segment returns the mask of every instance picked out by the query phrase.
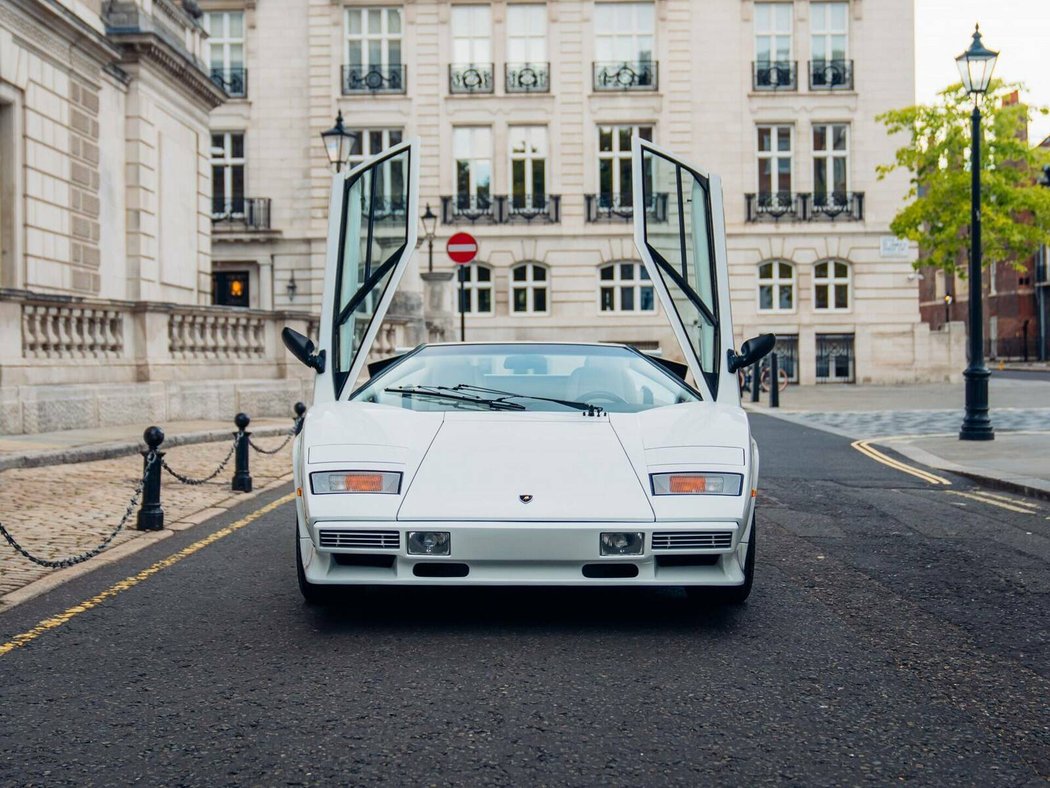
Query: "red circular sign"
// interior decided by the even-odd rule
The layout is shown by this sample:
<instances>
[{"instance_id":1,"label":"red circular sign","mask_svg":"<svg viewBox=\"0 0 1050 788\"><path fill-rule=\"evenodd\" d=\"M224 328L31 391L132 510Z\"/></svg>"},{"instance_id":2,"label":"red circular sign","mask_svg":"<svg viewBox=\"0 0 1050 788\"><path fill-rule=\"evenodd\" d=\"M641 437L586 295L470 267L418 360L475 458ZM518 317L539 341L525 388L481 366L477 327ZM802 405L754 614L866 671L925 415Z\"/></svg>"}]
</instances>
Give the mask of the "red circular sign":
<instances>
[{"instance_id":1,"label":"red circular sign","mask_svg":"<svg viewBox=\"0 0 1050 788\"><path fill-rule=\"evenodd\" d=\"M460 265L467 264L474 260L477 254L478 246L476 239L468 233L460 232L451 236L448 240L446 248L448 254L452 261Z\"/></svg>"}]
</instances>

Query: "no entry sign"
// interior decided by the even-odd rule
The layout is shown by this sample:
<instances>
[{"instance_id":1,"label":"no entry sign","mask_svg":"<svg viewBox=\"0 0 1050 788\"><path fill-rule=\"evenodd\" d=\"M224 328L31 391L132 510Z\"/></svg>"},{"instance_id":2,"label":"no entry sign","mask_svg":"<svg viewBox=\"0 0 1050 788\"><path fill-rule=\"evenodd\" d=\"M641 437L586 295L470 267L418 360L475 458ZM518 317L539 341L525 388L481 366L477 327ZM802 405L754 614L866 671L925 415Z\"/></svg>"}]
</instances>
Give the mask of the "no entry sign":
<instances>
[{"instance_id":1,"label":"no entry sign","mask_svg":"<svg viewBox=\"0 0 1050 788\"><path fill-rule=\"evenodd\" d=\"M451 236L448 241L446 246L447 252L452 261L461 265L470 263L476 257L478 249L478 244L474 237L462 231Z\"/></svg>"}]
</instances>

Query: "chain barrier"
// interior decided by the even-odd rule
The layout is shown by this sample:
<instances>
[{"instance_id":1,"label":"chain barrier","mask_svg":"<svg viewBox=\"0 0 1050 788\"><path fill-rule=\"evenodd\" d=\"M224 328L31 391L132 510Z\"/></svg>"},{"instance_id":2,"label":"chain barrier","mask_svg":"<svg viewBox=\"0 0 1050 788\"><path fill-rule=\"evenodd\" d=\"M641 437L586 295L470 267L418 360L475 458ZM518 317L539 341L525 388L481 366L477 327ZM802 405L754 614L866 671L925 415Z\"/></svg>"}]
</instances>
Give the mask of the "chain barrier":
<instances>
[{"instance_id":1,"label":"chain barrier","mask_svg":"<svg viewBox=\"0 0 1050 788\"><path fill-rule=\"evenodd\" d=\"M266 449L259 446L249 437L248 440L250 447L257 452L267 455L273 455L278 453L286 447L299 431L299 423L297 421L295 426L290 429L284 441L274 449Z\"/></svg>"},{"instance_id":2,"label":"chain barrier","mask_svg":"<svg viewBox=\"0 0 1050 788\"><path fill-rule=\"evenodd\" d=\"M228 453L215 470L209 475L203 478L195 479L181 474L170 467L166 460L161 459L161 467L174 478L181 483L192 486L197 486L202 485L216 478L224 469L233 455L241 438L241 434L236 434L233 439L232 444Z\"/></svg>"},{"instance_id":3,"label":"chain barrier","mask_svg":"<svg viewBox=\"0 0 1050 788\"><path fill-rule=\"evenodd\" d=\"M124 514L116 528L98 545L92 549L74 556L61 559L46 559L36 556L20 545L14 536L0 523L0 533L16 552L35 564L48 568L63 568L73 566L84 562L102 553L124 528L135 510L152 467L157 460L157 453L151 450L147 456L142 477L138 482Z\"/></svg>"}]
</instances>

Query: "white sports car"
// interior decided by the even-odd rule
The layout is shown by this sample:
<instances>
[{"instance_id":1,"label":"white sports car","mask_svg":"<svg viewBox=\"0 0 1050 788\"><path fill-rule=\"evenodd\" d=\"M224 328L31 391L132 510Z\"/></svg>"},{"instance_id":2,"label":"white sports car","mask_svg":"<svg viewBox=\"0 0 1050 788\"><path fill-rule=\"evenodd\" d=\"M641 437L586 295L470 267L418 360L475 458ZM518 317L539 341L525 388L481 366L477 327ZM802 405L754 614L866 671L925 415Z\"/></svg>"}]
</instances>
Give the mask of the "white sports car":
<instances>
[{"instance_id":1,"label":"white sports car","mask_svg":"<svg viewBox=\"0 0 1050 788\"><path fill-rule=\"evenodd\" d=\"M576 343L464 343L420 346L407 354L366 365L366 356L416 244L419 143L406 141L334 180L319 345L287 328L283 335L290 352L317 371L314 402L292 447L297 506L297 570L301 591L308 602L324 601L335 587L358 585L614 585L685 586L691 597L740 603L752 588L755 556L755 499L760 458L741 404L736 370L761 358L773 347L773 335L758 337L733 350L720 180L637 138L633 142L635 242L687 363L652 358L626 346Z\"/></svg>"}]
</instances>

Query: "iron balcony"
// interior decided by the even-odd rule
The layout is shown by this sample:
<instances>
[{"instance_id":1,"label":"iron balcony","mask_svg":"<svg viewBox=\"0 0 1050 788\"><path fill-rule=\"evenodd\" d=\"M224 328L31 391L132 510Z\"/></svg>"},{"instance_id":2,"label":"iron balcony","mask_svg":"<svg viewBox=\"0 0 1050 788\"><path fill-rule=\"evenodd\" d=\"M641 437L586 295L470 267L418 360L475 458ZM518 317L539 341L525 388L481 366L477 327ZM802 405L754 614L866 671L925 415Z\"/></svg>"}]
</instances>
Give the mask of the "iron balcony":
<instances>
[{"instance_id":1,"label":"iron balcony","mask_svg":"<svg viewBox=\"0 0 1050 788\"><path fill-rule=\"evenodd\" d=\"M488 196L455 195L442 197L442 223L448 225L467 223L474 224L543 223L552 224L560 222L560 195L498 195Z\"/></svg>"},{"instance_id":2,"label":"iron balcony","mask_svg":"<svg viewBox=\"0 0 1050 788\"><path fill-rule=\"evenodd\" d=\"M342 70L342 94L347 95L364 93L381 94L406 94L407 68L404 64L393 64L388 66L373 66L343 65Z\"/></svg>"},{"instance_id":3,"label":"iron balcony","mask_svg":"<svg viewBox=\"0 0 1050 788\"><path fill-rule=\"evenodd\" d=\"M240 197L229 200L213 200L212 209L212 217L213 227L217 230L242 231L265 231L271 229L270 218L271 198L254 198Z\"/></svg>"},{"instance_id":4,"label":"iron balcony","mask_svg":"<svg viewBox=\"0 0 1050 788\"><path fill-rule=\"evenodd\" d=\"M629 192L622 193L604 193L584 195L585 203L585 215L587 223L612 222L631 222L634 216L633 195ZM668 193L649 194L645 210L647 215L657 222L666 221Z\"/></svg>"},{"instance_id":5,"label":"iron balcony","mask_svg":"<svg viewBox=\"0 0 1050 788\"><path fill-rule=\"evenodd\" d=\"M593 82L594 90L599 92L616 91L656 91L658 86L658 63L654 61L645 60L641 61L627 61L593 62Z\"/></svg>"},{"instance_id":6,"label":"iron balcony","mask_svg":"<svg viewBox=\"0 0 1050 788\"><path fill-rule=\"evenodd\" d=\"M247 94L247 69L243 67L212 67L211 72L211 81L223 90L229 98L245 98Z\"/></svg>"},{"instance_id":7,"label":"iron balcony","mask_svg":"<svg viewBox=\"0 0 1050 788\"><path fill-rule=\"evenodd\" d=\"M477 64L449 64L449 92L453 94L490 94L494 93L493 63Z\"/></svg>"},{"instance_id":8,"label":"iron balcony","mask_svg":"<svg viewBox=\"0 0 1050 788\"><path fill-rule=\"evenodd\" d=\"M822 60L820 61L811 61L809 65L809 88L814 91L823 90L853 90L853 60Z\"/></svg>"},{"instance_id":9,"label":"iron balcony","mask_svg":"<svg viewBox=\"0 0 1050 788\"><path fill-rule=\"evenodd\" d=\"M753 90L758 91L797 91L797 63L789 61L770 62L766 61L752 62L753 70Z\"/></svg>"},{"instance_id":10,"label":"iron balcony","mask_svg":"<svg viewBox=\"0 0 1050 788\"><path fill-rule=\"evenodd\" d=\"M863 221L864 193L856 192L833 192L799 193L780 191L780 192L745 193L746 209L746 221L750 223L764 221L778 222L783 219L790 221Z\"/></svg>"},{"instance_id":11,"label":"iron balcony","mask_svg":"<svg viewBox=\"0 0 1050 788\"><path fill-rule=\"evenodd\" d=\"M519 63L513 64L507 63L505 67L505 90L508 94L513 93L550 93L550 63Z\"/></svg>"}]
</instances>

